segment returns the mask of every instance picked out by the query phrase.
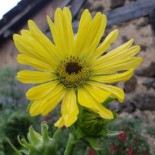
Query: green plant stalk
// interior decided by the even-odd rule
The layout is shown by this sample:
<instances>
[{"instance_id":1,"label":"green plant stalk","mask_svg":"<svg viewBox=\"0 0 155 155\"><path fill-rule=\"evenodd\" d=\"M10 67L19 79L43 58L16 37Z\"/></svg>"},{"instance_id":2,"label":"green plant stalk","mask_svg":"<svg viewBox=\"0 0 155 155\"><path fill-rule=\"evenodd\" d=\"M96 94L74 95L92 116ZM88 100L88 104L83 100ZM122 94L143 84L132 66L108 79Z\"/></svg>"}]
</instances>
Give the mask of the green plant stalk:
<instances>
[{"instance_id":1,"label":"green plant stalk","mask_svg":"<svg viewBox=\"0 0 155 155\"><path fill-rule=\"evenodd\" d=\"M56 139L57 139L57 138L61 132L61 130L62 129L58 128L53 135L53 138Z\"/></svg>"},{"instance_id":2,"label":"green plant stalk","mask_svg":"<svg viewBox=\"0 0 155 155\"><path fill-rule=\"evenodd\" d=\"M74 136L70 133L69 136L66 148L64 154L65 155L72 155L73 153L74 147L77 141L76 141Z\"/></svg>"},{"instance_id":3,"label":"green plant stalk","mask_svg":"<svg viewBox=\"0 0 155 155\"><path fill-rule=\"evenodd\" d=\"M18 155L22 155L22 153L18 150L17 149L10 141L7 137L6 140L12 148L16 153Z\"/></svg>"}]
</instances>

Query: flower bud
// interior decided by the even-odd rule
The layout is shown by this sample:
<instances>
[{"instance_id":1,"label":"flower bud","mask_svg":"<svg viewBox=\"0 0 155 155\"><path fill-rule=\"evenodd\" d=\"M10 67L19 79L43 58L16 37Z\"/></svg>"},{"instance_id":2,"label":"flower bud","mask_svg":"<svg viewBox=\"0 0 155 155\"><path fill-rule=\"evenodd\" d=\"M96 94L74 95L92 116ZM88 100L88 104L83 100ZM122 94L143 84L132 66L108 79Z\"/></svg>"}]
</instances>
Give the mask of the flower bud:
<instances>
[{"instance_id":1,"label":"flower bud","mask_svg":"<svg viewBox=\"0 0 155 155\"><path fill-rule=\"evenodd\" d=\"M104 127L104 120L97 114L93 112L88 110L84 110L82 114L80 120L81 118L80 124L79 122L79 126L84 132L87 136L98 136L101 130L102 131Z\"/></svg>"}]
</instances>

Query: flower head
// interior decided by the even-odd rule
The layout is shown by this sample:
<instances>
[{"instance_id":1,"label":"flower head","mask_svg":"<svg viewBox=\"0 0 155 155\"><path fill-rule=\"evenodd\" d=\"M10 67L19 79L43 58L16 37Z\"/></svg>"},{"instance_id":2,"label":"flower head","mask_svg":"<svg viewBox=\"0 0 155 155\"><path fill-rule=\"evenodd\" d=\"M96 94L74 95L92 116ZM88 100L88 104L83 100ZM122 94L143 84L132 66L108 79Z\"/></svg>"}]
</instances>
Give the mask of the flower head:
<instances>
[{"instance_id":1,"label":"flower head","mask_svg":"<svg viewBox=\"0 0 155 155\"><path fill-rule=\"evenodd\" d=\"M108 84L110 84L128 80L132 75L135 67L136 67L142 62L142 58L138 57L134 57L140 50L140 46L132 46L133 40L127 42L111 51L106 54L105 53L110 46L115 40L118 34L118 30L115 30L110 33L100 45L99 44L103 35L106 25L106 16L101 13L97 13L93 19L91 15L87 9L83 12L79 23L79 27L76 35L74 36L72 25L72 16L70 10L66 7L63 9L57 8L54 17L54 23L48 16L47 19L53 38L52 42L43 34L32 20L28 21L29 30L22 30L20 35L15 34L13 38L16 46L20 53L17 58L18 62L32 67L37 70L35 71L26 70L18 72L17 79L24 83L40 84L28 90L26 94L27 99L31 100L32 102L29 109L30 114L34 116L41 114L44 116L50 112L57 106L60 101L62 101L61 108L61 117L55 125L59 127L66 126L71 126L77 119L79 111L78 107L79 105L87 108L98 114L101 117L107 119L113 119L113 115L111 111L106 108L101 104L109 97L117 98L121 103L124 98L124 94L123 90L117 87Z\"/></svg>"}]
</instances>

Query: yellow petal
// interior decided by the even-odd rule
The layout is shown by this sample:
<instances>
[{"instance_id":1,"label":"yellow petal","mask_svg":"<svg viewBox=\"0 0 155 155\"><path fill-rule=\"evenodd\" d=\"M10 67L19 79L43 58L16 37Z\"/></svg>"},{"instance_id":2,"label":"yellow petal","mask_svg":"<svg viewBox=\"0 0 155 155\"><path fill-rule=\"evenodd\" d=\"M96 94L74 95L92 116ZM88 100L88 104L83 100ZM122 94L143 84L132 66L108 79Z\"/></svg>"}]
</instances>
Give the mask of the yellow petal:
<instances>
[{"instance_id":1,"label":"yellow petal","mask_svg":"<svg viewBox=\"0 0 155 155\"><path fill-rule=\"evenodd\" d=\"M131 77L133 74L134 70L132 69L131 69L127 71L122 73L116 73L116 74L101 76L103 75L97 76L94 75L91 79L92 80L105 83L113 83L117 82L126 81L131 78Z\"/></svg>"},{"instance_id":2,"label":"yellow petal","mask_svg":"<svg viewBox=\"0 0 155 155\"><path fill-rule=\"evenodd\" d=\"M138 46L134 46L125 50L116 51L110 52L107 54L101 57L96 60L97 61L96 64L97 67L101 66L103 67L104 65L104 67L109 65L116 64L118 61L123 60L127 58L129 58L133 57L140 51L140 47Z\"/></svg>"},{"instance_id":3,"label":"yellow petal","mask_svg":"<svg viewBox=\"0 0 155 155\"><path fill-rule=\"evenodd\" d=\"M27 35L27 37L31 36L31 32L28 30L21 30L20 33L21 31L21 35L26 37Z\"/></svg>"},{"instance_id":4,"label":"yellow petal","mask_svg":"<svg viewBox=\"0 0 155 155\"><path fill-rule=\"evenodd\" d=\"M33 47L28 46L30 45L24 44L23 45L24 42L23 37L19 36L21 35L14 34L13 37L15 45L19 52L25 54L29 56L31 56L35 58L39 58L38 59L40 58L39 55L36 54L32 48Z\"/></svg>"},{"instance_id":5,"label":"yellow petal","mask_svg":"<svg viewBox=\"0 0 155 155\"><path fill-rule=\"evenodd\" d=\"M59 36L59 33L56 28L54 24L50 18L51 17L47 16L48 25L49 25L53 39L56 46L56 48L58 51L59 56L61 59L62 61L64 59L66 55L63 51L63 47L61 39Z\"/></svg>"},{"instance_id":6,"label":"yellow petal","mask_svg":"<svg viewBox=\"0 0 155 155\"><path fill-rule=\"evenodd\" d=\"M57 64L57 61L51 61L53 60L57 60L52 57L52 56L48 54L47 50L35 39L31 36L25 36L15 35L13 36L16 47L18 50L20 52L26 55L39 60L47 63L51 65L53 65Z\"/></svg>"},{"instance_id":7,"label":"yellow petal","mask_svg":"<svg viewBox=\"0 0 155 155\"><path fill-rule=\"evenodd\" d=\"M26 95L27 99L32 100L36 100L41 99L43 98L51 92L56 86L57 84L58 86L58 81L53 81L51 82L50 82L42 84L39 85L31 88L27 91Z\"/></svg>"},{"instance_id":8,"label":"yellow petal","mask_svg":"<svg viewBox=\"0 0 155 155\"><path fill-rule=\"evenodd\" d=\"M79 88L78 91L78 102L83 106L90 109L95 112L99 114L102 117L106 119L113 119L113 115L111 111L102 106L100 102L99 104L96 100L98 99L96 98L95 100L94 96L91 95L85 87L81 87L83 88Z\"/></svg>"},{"instance_id":9,"label":"yellow petal","mask_svg":"<svg viewBox=\"0 0 155 155\"><path fill-rule=\"evenodd\" d=\"M31 116L36 116L40 114L41 113L40 109L40 105L41 105L40 101L37 100L33 101L33 102L30 107L29 112Z\"/></svg>"},{"instance_id":10,"label":"yellow petal","mask_svg":"<svg viewBox=\"0 0 155 155\"><path fill-rule=\"evenodd\" d=\"M33 83L33 84L37 83L41 83L51 81L57 78L56 75L46 72L31 71L27 70L24 70L17 73L17 79L22 82L25 83Z\"/></svg>"},{"instance_id":11,"label":"yellow petal","mask_svg":"<svg viewBox=\"0 0 155 155\"><path fill-rule=\"evenodd\" d=\"M79 58L84 58L85 56L89 57L96 48L98 45L104 32L106 24L106 16L104 14L98 13L97 13L94 18L90 24L90 27L87 26L88 32L87 34L86 29L83 33L83 38L85 35L85 40L83 40L84 42L82 44L81 49L78 50L82 52L78 52L78 54ZM76 41L76 45L79 47L77 42ZM76 39L78 40L78 36L79 38L78 34Z\"/></svg>"},{"instance_id":12,"label":"yellow petal","mask_svg":"<svg viewBox=\"0 0 155 155\"><path fill-rule=\"evenodd\" d=\"M116 52L117 54L117 51L128 49L130 46L131 48L132 43L133 45L134 40L132 39L128 41L120 46L116 48L109 52L111 53L115 52L114 53Z\"/></svg>"},{"instance_id":13,"label":"yellow petal","mask_svg":"<svg viewBox=\"0 0 155 155\"><path fill-rule=\"evenodd\" d=\"M86 52L82 52L84 53L84 56L88 56L92 54L91 53L95 50L98 45L105 30L106 24L106 16L104 14L98 13L97 13L92 22L92 23L91 27L90 32L87 37L85 45ZM83 51L85 51L84 48Z\"/></svg>"},{"instance_id":14,"label":"yellow petal","mask_svg":"<svg viewBox=\"0 0 155 155\"><path fill-rule=\"evenodd\" d=\"M79 112L77 104L76 96L75 91L74 89L71 89L67 91L63 99L63 101L61 107L61 113L64 120L64 125L68 127L72 125L77 119L77 116Z\"/></svg>"},{"instance_id":15,"label":"yellow petal","mask_svg":"<svg viewBox=\"0 0 155 155\"><path fill-rule=\"evenodd\" d=\"M73 54L74 42L74 34L72 26L72 16L70 10L66 7L64 7L63 12L65 19L64 19L66 22L66 29L64 26L64 31L67 31L67 34L65 40L68 46L67 49L69 53Z\"/></svg>"},{"instance_id":16,"label":"yellow petal","mask_svg":"<svg viewBox=\"0 0 155 155\"><path fill-rule=\"evenodd\" d=\"M92 58L96 57L94 58L96 58L105 52L116 39L118 35L118 30L115 30L111 32L105 39L101 44L95 51L93 54Z\"/></svg>"},{"instance_id":17,"label":"yellow petal","mask_svg":"<svg viewBox=\"0 0 155 155\"><path fill-rule=\"evenodd\" d=\"M101 89L101 88L96 86L96 85L93 84L95 83L87 82L89 84L85 86L85 88L89 93L97 102L101 103L105 101L110 95L111 93L108 92L103 89Z\"/></svg>"},{"instance_id":18,"label":"yellow petal","mask_svg":"<svg viewBox=\"0 0 155 155\"><path fill-rule=\"evenodd\" d=\"M132 39L127 42L116 48L109 52L107 52L109 53L102 56L97 59L96 60L95 62L94 59L95 58L97 57L93 57L93 55L89 62L89 65L95 67L93 66L102 65L103 62L106 58L106 61L114 57L116 56L114 55L117 55L121 52L125 53L132 44L134 40ZM112 60L111 63L113 62Z\"/></svg>"},{"instance_id":19,"label":"yellow petal","mask_svg":"<svg viewBox=\"0 0 155 155\"><path fill-rule=\"evenodd\" d=\"M107 119L113 119L114 118L113 114L110 110L106 108L102 105L100 103L96 103L96 106L95 104L97 111L96 112L98 113L100 117Z\"/></svg>"},{"instance_id":20,"label":"yellow petal","mask_svg":"<svg viewBox=\"0 0 155 155\"><path fill-rule=\"evenodd\" d=\"M90 96L87 91L84 87L79 87L78 90L78 102L83 106L92 110L94 110L94 106L93 103L94 101L95 102L94 98L92 103L92 101L91 101L87 98Z\"/></svg>"},{"instance_id":21,"label":"yellow petal","mask_svg":"<svg viewBox=\"0 0 155 155\"><path fill-rule=\"evenodd\" d=\"M43 71L48 71L53 72L54 71L54 67L53 66L48 64L47 62L46 64L46 61L43 62L37 59L35 59L32 57L28 56L24 54L20 54L17 56L17 60L19 64L20 63L23 64L28 65L36 69Z\"/></svg>"},{"instance_id":22,"label":"yellow petal","mask_svg":"<svg viewBox=\"0 0 155 155\"><path fill-rule=\"evenodd\" d=\"M88 10L89 9L87 9L83 11L79 24L79 26L77 34L75 38L75 47L74 51L75 49L75 54L77 55L80 53L78 52L83 52L82 49L84 45L88 35L90 33L90 29L92 21L90 13Z\"/></svg>"},{"instance_id":23,"label":"yellow petal","mask_svg":"<svg viewBox=\"0 0 155 155\"><path fill-rule=\"evenodd\" d=\"M68 7L64 7L63 10L63 12L65 16L69 21L70 22L72 22L72 16L71 12Z\"/></svg>"},{"instance_id":24,"label":"yellow petal","mask_svg":"<svg viewBox=\"0 0 155 155\"><path fill-rule=\"evenodd\" d=\"M124 91L120 88L114 86L108 85L102 83L101 85L101 83L93 82L91 80L91 84L92 83L98 87L102 88L102 89L111 93L113 97L117 98L120 102L123 102L124 98Z\"/></svg>"},{"instance_id":25,"label":"yellow petal","mask_svg":"<svg viewBox=\"0 0 155 155\"><path fill-rule=\"evenodd\" d=\"M41 114L45 116L46 115L56 107L56 106L62 98L62 94L64 94L63 87L60 85L56 87L53 92L47 95L49 96L45 96L47 97L39 100L35 100L30 107L29 111L31 115L31 116L35 116L39 114Z\"/></svg>"},{"instance_id":26,"label":"yellow petal","mask_svg":"<svg viewBox=\"0 0 155 155\"><path fill-rule=\"evenodd\" d=\"M53 59L57 59L59 58L54 44L45 36L37 26L32 20L29 20L28 22L28 26L32 35L35 39L36 40L45 48L48 53Z\"/></svg>"},{"instance_id":27,"label":"yellow petal","mask_svg":"<svg viewBox=\"0 0 155 155\"><path fill-rule=\"evenodd\" d=\"M137 67L142 63L143 59L140 57L132 57L134 58L129 58L123 59L117 62L116 60L116 63L112 63L110 66L110 64L101 68L95 67L94 68L94 72L93 74L97 75L97 74L101 75L106 74L112 74L118 71L122 71L131 69L135 69Z\"/></svg>"},{"instance_id":28,"label":"yellow petal","mask_svg":"<svg viewBox=\"0 0 155 155\"><path fill-rule=\"evenodd\" d=\"M111 92L113 96L119 100L120 103L121 101L121 104L124 100L124 91L120 88L113 86L107 85L103 85L104 89L107 91Z\"/></svg>"},{"instance_id":29,"label":"yellow petal","mask_svg":"<svg viewBox=\"0 0 155 155\"><path fill-rule=\"evenodd\" d=\"M56 127L60 128L64 126L65 126L63 117L59 117L61 118L53 125Z\"/></svg>"},{"instance_id":30,"label":"yellow petal","mask_svg":"<svg viewBox=\"0 0 155 155\"><path fill-rule=\"evenodd\" d=\"M41 102L41 113L44 117L46 115L53 110L62 99L66 91L66 90L63 85L60 84L56 86L48 95L48 96L45 97L47 98L43 98Z\"/></svg>"},{"instance_id":31,"label":"yellow petal","mask_svg":"<svg viewBox=\"0 0 155 155\"><path fill-rule=\"evenodd\" d=\"M63 11L59 8L58 8L55 13L54 18L55 29L57 30L57 31L59 42L57 40L56 44L57 46L61 45L63 47L61 47L66 56L68 55L66 54L72 54L73 50L74 40L74 36L72 28L71 14L70 14L68 19L68 15L70 11L66 8L65 7Z\"/></svg>"}]
</instances>

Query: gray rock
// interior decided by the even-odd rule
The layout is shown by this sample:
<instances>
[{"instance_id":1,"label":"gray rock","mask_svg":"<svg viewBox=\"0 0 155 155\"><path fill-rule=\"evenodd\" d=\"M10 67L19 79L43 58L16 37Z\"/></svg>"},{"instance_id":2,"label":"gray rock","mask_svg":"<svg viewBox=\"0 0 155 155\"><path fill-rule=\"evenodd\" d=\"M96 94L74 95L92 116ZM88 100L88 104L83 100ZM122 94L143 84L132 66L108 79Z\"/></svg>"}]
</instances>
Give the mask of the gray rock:
<instances>
[{"instance_id":1,"label":"gray rock","mask_svg":"<svg viewBox=\"0 0 155 155\"><path fill-rule=\"evenodd\" d=\"M148 89L152 88L155 89L155 79L153 78L147 78L143 83L143 85L147 87Z\"/></svg>"},{"instance_id":2,"label":"gray rock","mask_svg":"<svg viewBox=\"0 0 155 155\"><path fill-rule=\"evenodd\" d=\"M130 101L126 101L122 104L120 104L120 112L119 110L120 113L125 112L131 113L135 111L136 109L135 105L131 102Z\"/></svg>"},{"instance_id":3,"label":"gray rock","mask_svg":"<svg viewBox=\"0 0 155 155\"><path fill-rule=\"evenodd\" d=\"M110 102L108 106L108 108L112 110L112 111L116 111L114 110L119 111L120 109L120 104L117 100L113 100L115 101Z\"/></svg>"},{"instance_id":4,"label":"gray rock","mask_svg":"<svg viewBox=\"0 0 155 155\"><path fill-rule=\"evenodd\" d=\"M125 4L125 0L111 0L111 9L113 9L124 5Z\"/></svg>"},{"instance_id":5,"label":"gray rock","mask_svg":"<svg viewBox=\"0 0 155 155\"><path fill-rule=\"evenodd\" d=\"M155 62L151 62L151 64L147 67L143 69L135 71L137 72L135 73L139 76L148 77L155 77Z\"/></svg>"},{"instance_id":6,"label":"gray rock","mask_svg":"<svg viewBox=\"0 0 155 155\"><path fill-rule=\"evenodd\" d=\"M137 85L137 79L134 75L131 79L126 82L125 81L124 87L124 91L127 93L131 92L135 90Z\"/></svg>"},{"instance_id":7,"label":"gray rock","mask_svg":"<svg viewBox=\"0 0 155 155\"><path fill-rule=\"evenodd\" d=\"M144 93L142 94L138 94L134 96L132 100L132 104L136 107L141 110L151 110L149 111L155 110L155 96L152 94L148 94Z\"/></svg>"},{"instance_id":8,"label":"gray rock","mask_svg":"<svg viewBox=\"0 0 155 155\"><path fill-rule=\"evenodd\" d=\"M118 111L118 113L126 112L131 113L135 111L136 109L135 105L133 104L129 101L124 101L124 103L119 103L119 102L115 100L109 104L108 108L113 111L116 111L114 110Z\"/></svg>"}]
</instances>

